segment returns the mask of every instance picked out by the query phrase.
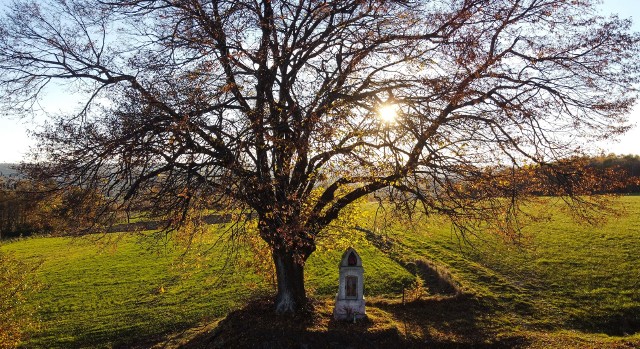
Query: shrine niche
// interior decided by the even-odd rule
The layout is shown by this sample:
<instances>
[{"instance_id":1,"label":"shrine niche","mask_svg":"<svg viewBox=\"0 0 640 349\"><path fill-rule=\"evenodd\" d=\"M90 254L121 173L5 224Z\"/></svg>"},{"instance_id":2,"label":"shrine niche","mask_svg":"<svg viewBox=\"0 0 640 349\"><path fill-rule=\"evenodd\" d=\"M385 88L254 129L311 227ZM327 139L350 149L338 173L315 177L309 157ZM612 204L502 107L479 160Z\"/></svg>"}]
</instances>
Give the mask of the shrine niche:
<instances>
[{"instance_id":1,"label":"shrine niche","mask_svg":"<svg viewBox=\"0 0 640 349\"><path fill-rule=\"evenodd\" d=\"M357 252L352 248L348 248L342 256L339 266L339 285L338 292L336 296L334 311L334 318L337 320L356 320L364 317L365 315L364 283L362 261Z\"/></svg>"}]
</instances>

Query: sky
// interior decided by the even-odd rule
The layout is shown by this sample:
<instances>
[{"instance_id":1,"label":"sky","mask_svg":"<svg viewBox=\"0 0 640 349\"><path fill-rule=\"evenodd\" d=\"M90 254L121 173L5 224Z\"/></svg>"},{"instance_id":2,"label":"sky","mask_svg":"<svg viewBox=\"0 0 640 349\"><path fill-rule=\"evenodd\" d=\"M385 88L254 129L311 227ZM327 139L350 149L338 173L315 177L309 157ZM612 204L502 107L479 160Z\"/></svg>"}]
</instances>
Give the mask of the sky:
<instances>
[{"instance_id":1,"label":"sky","mask_svg":"<svg viewBox=\"0 0 640 349\"><path fill-rule=\"evenodd\" d=\"M30 119L21 120L0 113L0 163L16 163L21 161L31 146L35 145L34 141L29 135L36 127L37 122ZM630 154L640 155L640 104L637 104L632 112L628 115L630 123L635 126L628 132L616 140L611 140L605 143L596 144L603 153ZM623 18L632 18L634 31L640 32L640 0L604 0L600 7L603 15L617 13ZM74 102L71 96L66 96L53 92L42 103L43 107L51 111L73 110ZM0 8L9 1L10 0L0 0Z\"/></svg>"}]
</instances>

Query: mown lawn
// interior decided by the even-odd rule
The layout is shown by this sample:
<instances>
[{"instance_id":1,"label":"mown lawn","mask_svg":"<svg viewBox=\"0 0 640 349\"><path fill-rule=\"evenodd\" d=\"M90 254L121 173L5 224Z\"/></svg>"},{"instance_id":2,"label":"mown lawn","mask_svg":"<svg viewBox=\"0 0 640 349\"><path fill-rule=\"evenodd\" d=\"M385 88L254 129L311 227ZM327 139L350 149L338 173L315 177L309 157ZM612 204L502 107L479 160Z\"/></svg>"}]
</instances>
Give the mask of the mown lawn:
<instances>
[{"instance_id":1,"label":"mown lawn","mask_svg":"<svg viewBox=\"0 0 640 349\"><path fill-rule=\"evenodd\" d=\"M375 221L373 207L361 208L355 225L378 233L375 245L380 247L380 239L390 238L382 251L366 240L363 233L350 229L337 242L330 238L308 260L306 272L308 289L315 298L331 299L336 291L338 261L345 247L354 245L364 260L366 295L383 308L387 298L397 301L404 285L410 284L414 277L397 262L427 259L447 270L460 285L464 292L480 302L482 311L473 319L481 331L493 334L533 333L554 344L554 336L584 338L630 335L635 344L640 339L640 197L625 197L620 200L627 210L625 216L613 217L603 226L593 227L572 220L557 208L544 208L551 213L551 219L533 224L525 228L526 243L522 246L508 245L488 235L472 240L473 247L460 242L447 222L435 217L412 228L405 224L389 222L382 228L380 214ZM212 244L219 228L212 225L210 235L199 245L204 247L184 254L182 247L164 242L154 243L131 234L110 234L118 243L97 243L91 238L32 238L2 243L0 251L11 253L18 258L42 263L38 276L45 287L33 301L38 305L41 328L24 346L29 347L106 347L150 344L163 335L222 318L232 310L239 309L250 299L270 294L272 286L247 265L251 259L242 248L235 254L237 263L228 263L229 246ZM446 331L437 326L438 314L429 314L433 327L425 326L421 331ZM438 304L438 312L446 311L445 303Z\"/></svg>"}]
</instances>

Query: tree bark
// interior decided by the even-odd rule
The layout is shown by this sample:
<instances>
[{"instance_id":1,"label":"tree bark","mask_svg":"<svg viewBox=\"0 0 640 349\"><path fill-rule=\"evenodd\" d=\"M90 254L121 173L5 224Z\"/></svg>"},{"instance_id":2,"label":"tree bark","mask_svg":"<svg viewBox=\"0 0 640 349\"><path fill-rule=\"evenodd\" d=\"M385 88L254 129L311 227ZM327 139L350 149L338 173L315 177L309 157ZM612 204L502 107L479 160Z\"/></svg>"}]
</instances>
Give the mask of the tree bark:
<instances>
[{"instance_id":1,"label":"tree bark","mask_svg":"<svg viewBox=\"0 0 640 349\"><path fill-rule=\"evenodd\" d=\"M306 306L307 300L304 285L304 263L302 258L296 259L293 253L286 251L273 250L273 258L275 266L277 279L277 294L275 304L275 309L277 314L292 313L299 312Z\"/></svg>"}]
</instances>

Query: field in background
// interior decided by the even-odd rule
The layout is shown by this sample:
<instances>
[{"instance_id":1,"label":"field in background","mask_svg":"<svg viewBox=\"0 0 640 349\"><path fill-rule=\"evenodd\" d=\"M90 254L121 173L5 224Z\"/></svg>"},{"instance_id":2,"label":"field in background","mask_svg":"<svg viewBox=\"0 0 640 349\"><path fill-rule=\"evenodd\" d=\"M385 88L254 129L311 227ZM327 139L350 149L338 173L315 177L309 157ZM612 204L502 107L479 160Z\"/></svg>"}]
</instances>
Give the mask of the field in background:
<instances>
[{"instance_id":1,"label":"field in background","mask_svg":"<svg viewBox=\"0 0 640 349\"><path fill-rule=\"evenodd\" d=\"M366 297L380 309L391 309L401 296L403 286L411 285L414 277L403 265L407 262L423 260L438 266L458 284L461 290L479 303L482 310L474 321L474 326L494 334L522 332L560 334L570 331L571 336L598 336L603 342L610 336L631 335L635 343L640 340L640 197L624 197L621 203L627 207L627 214L597 228L574 222L566 215L554 209L551 219L525 228L526 243L522 246L507 245L494 238L472 239L473 247L460 243L446 222L436 217L414 227L391 223L382 229L372 224L374 211L371 207L362 208L356 224L364 230L349 229L339 242L321 245L307 263L308 287L315 298L330 299L336 293L339 257L346 246L353 245L360 253L364 261ZM20 259L41 263L38 276L45 287L33 301L38 304L42 329L27 343L27 347L57 347L116 346L152 343L165 333L176 333L193 326L222 318L231 311L242 308L248 300L271 293L269 280L257 275L247 254L241 250L235 255L239 262L233 267L226 264L229 249L221 245L212 245L216 226L212 226L211 241L204 240L204 248L184 253L182 248L160 242L153 243L132 235L109 234L110 238L121 237L117 243L96 243L88 238L31 238L5 243L0 248ZM421 333L442 331L437 322L445 323L453 312L465 311L454 306L428 307L433 324L424 326Z\"/></svg>"}]
</instances>

